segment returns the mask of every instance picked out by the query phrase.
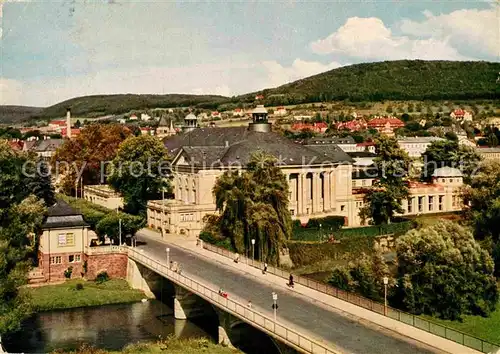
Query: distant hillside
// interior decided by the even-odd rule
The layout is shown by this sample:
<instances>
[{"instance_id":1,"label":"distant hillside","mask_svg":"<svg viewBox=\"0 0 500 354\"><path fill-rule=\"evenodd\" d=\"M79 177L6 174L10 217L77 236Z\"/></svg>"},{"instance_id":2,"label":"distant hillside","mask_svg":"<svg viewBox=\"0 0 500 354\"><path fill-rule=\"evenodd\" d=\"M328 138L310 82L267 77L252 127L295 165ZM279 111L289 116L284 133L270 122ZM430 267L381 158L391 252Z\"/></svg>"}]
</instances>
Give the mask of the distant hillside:
<instances>
[{"instance_id":1,"label":"distant hillside","mask_svg":"<svg viewBox=\"0 0 500 354\"><path fill-rule=\"evenodd\" d=\"M150 95L123 94L117 95L99 95L74 98L43 109L27 107L22 107L0 106L0 123L8 121L13 122L39 117L45 119L64 116L67 107L71 107L73 115L91 117L120 114L131 111L151 108L192 107L211 109L226 109L242 103L253 103L257 94L265 95L262 103L271 106L312 102L349 100L353 101L414 100L451 100L500 99L500 84L497 80L500 72L500 63L482 62L467 62L404 60L352 65L336 69L300 80L275 88L230 98L213 95L192 95L184 94Z\"/></svg>"},{"instance_id":2,"label":"distant hillside","mask_svg":"<svg viewBox=\"0 0 500 354\"><path fill-rule=\"evenodd\" d=\"M71 107L72 114L76 116L83 116L94 117L108 115L125 113L134 110L154 108L166 108L184 106L190 106L204 108L215 109L219 104L228 100L228 98L222 96L210 95L170 94L165 95L133 94L120 94L118 95L100 95L79 97L68 100L46 108L42 112L43 117L51 117L64 116L67 107Z\"/></svg>"},{"instance_id":3,"label":"distant hillside","mask_svg":"<svg viewBox=\"0 0 500 354\"><path fill-rule=\"evenodd\" d=\"M43 108L38 107L18 106L14 106L6 105L4 106L0 105L0 123L17 123L28 120L38 115L42 112Z\"/></svg>"},{"instance_id":4,"label":"distant hillside","mask_svg":"<svg viewBox=\"0 0 500 354\"><path fill-rule=\"evenodd\" d=\"M293 82L273 89L269 89L237 97L248 102L254 100L256 94L263 94L265 98L264 102L269 105L342 100L348 99L352 101L409 100L485 99L500 98L500 83L496 83L500 70L500 63L481 62L424 61L420 60L402 60L359 64L343 67Z\"/></svg>"}]
</instances>

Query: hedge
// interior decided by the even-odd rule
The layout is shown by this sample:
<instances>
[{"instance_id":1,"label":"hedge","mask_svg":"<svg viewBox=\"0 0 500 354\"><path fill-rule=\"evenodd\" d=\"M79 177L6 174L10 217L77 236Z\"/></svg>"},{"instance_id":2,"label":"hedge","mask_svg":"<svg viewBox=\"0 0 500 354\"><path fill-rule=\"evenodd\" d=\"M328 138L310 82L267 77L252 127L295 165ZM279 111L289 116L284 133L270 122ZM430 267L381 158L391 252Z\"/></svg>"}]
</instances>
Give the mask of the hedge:
<instances>
[{"instance_id":1,"label":"hedge","mask_svg":"<svg viewBox=\"0 0 500 354\"><path fill-rule=\"evenodd\" d=\"M415 227L415 223L411 221L402 221L404 222L394 223L383 225L378 225L354 228L342 229L334 231L327 229L323 227L319 228L299 227L294 224L293 234L292 234L291 240L308 241L323 241L328 240L329 235L333 235L336 239L346 238L356 236L372 237L390 234L403 234Z\"/></svg>"}]
</instances>

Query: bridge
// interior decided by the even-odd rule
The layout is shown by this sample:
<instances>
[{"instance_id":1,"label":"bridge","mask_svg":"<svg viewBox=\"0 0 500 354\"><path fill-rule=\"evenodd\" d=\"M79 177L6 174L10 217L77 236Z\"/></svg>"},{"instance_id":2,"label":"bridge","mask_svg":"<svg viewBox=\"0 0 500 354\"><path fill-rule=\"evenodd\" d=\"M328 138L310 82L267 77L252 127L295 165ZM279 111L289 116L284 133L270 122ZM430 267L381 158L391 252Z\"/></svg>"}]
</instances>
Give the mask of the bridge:
<instances>
[{"instance_id":1,"label":"bridge","mask_svg":"<svg viewBox=\"0 0 500 354\"><path fill-rule=\"evenodd\" d=\"M345 311L349 304L337 308L327 304L321 293L310 292L307 296L287 288L283 279L276 281L276 276L264 275L257 270L243 264L235 266L231 260L206 256L192 251L175 243L165 243L161 238L139 233L137 247L128 247L129 264L127 277L132 286L148 291L162 279L168 280L170 291L174 297L174 316L178 319L190 319L208 312L215 313L218 321L218 337L220 343L229 345L238 340L237 328L243 324L253 328L273 339L278 352L283 353L293 352L334 354L345 353L372 353L377 354L396 353L478 353L480 352L428 333L407 336L395 327L378 325L375 320L366 320ZM273 315L271 293L278 294L278 307L276 320ZM170 261L174 261L182 265L182 272L177 272L170 268ZM222 287L228 294L227 298L220 295L218 291ZM413 334L421 330L411 327ZM166 247L170 248L167 261ZM250 300L252 305L248 306Z\"/></svg>"}]
</instances>

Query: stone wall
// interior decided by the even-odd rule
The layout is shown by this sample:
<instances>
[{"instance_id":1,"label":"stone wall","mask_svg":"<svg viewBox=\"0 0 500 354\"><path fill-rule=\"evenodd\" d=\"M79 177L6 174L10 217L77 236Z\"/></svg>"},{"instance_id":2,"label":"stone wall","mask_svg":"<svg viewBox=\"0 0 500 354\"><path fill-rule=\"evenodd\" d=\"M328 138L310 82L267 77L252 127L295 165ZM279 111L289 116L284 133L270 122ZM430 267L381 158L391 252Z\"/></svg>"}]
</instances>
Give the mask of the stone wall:
<instances>
[{"instance_id":1,"label":"stone wall","mask_svg":"<svg viewBox=\"0 0 500 354\"><path fill-rule=\"evenodd\" d=\"M93 280L97 275L97 274L105 270L110 278L126 278L127 274L127 262L128 258L127 254L123 253L108 253L106 254L102 254L90 255L86 256L87 264L87 268L86 279Z\"/></svg>"},{"instance_id":2,"label":"stone wall","mask_svg":"<svg viewBox=\"0 0 500 354\"><path fill-rule=\"evenodd\" d=\"M65 280L66 279L64 273L69 267L73 267L71 278L78 278L82 276L83 270L83 264L85 255L82 253L54 253L49 255L40 253L39 256L40 268L42 269L45 279L49 282ZM80 262L69 262L69 255L73 256L80 255ZM55 258L60 259L60 263L54 264L50 264L50 258Z\"/></svg>"}]
</instances>

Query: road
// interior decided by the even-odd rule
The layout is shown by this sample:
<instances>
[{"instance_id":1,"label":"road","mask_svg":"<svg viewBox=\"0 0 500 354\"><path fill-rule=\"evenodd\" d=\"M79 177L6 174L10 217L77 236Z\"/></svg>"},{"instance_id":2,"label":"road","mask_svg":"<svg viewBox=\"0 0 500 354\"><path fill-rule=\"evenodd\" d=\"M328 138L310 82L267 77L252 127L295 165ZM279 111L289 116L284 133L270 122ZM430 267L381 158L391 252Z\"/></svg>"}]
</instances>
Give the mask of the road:
<instances>
[{"instance_id":1,"label":"road","mask_svg":"<svg viewBox=\"0 0 500 354\"><path fill-rule=\"evenodd\" d=\"M282 319L315 334L315 336L329 342L333 343L339 348L347 353L363 354L367 353L376 354L403 353L407 354L420 353L438 353L437 349L431 347L370 323L361 323L334 310L318 304L299 294L293 293L275 285L257 280L253 275L244 274L237 270L217 262L192 253L173 244L169 244L170 252L170 259L182 264L183 273L192 274L199 278L224 289L229 295L233 294L239 298L249 300L255 305L262 308L271 308L272 302L271 294L274 290L278 295L278 320ZM160 259L166 258L165 243L140 234L138 234L139 248L144 249L145 253Z\"/></svg>"}]
</instances>

